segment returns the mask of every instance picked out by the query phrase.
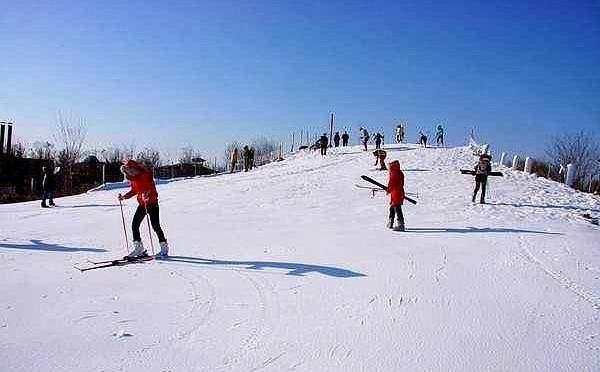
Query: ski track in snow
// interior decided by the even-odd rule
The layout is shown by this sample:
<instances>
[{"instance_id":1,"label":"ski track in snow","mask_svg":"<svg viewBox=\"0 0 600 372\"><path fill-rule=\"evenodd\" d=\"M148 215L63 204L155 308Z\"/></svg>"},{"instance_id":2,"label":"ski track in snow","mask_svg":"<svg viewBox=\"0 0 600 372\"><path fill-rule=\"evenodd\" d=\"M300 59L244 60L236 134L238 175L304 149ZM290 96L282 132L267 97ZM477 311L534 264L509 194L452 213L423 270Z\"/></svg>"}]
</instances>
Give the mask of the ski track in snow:
<instances>
[{"instance_id":1,"label":"ski track in snow","mask_svg":"<svg viewBox=\"0 0 600 372\"><path fill-rule=\"evenodd\" d=\"M374 170L374 157L355 148L334 150L325 158L315 153L301 153L250 172L160 183L161 219L172 248L174 259L80 273L72 268L73 263L123 255L118 205L113 202L118 184L79 196L58 199L59 208L40 211L38 202L0 206L0 269L5 274L0 299L0 364L11 371L347 371L435 370L594 371L600 363L600 253L596 247L600 230L577 217L578 212L600 213L599 199L548 181L501 167L506 177L490 179L487 205L470 204L473 178L457 173L459 168L471 168L476 159L465 148L425 149L409 145L389 149L388 158L399 159L405 172L407 191L419 192L419 204L403 206L408 232L399 233L386 230L387 197L354 187L363 173L385 183L388 174ZM136 205L130 201L125 207L129 220ZM148 242L146 228L142 225L143 239Z\"/></svg>"}]
</instances>

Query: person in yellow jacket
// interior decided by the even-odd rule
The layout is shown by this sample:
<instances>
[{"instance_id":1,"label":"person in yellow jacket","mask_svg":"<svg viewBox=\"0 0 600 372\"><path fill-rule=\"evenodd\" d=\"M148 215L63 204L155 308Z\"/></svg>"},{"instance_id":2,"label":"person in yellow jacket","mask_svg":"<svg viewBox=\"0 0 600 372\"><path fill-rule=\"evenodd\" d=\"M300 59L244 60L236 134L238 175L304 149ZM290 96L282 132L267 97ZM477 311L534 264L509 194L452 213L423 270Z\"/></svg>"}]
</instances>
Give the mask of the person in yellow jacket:
<instances>
[{"instance_id":1,"label":"person in yellow jacket","mask_svg":"<svg viewBox=\"0 0 600 372\"><path fill-rule=\"evenodd\" d=\"M236 146L232 152L231 151L230 158L230 173L233 173L237 164L238 158L238 150Z\"/></svg>"}]
</instances>

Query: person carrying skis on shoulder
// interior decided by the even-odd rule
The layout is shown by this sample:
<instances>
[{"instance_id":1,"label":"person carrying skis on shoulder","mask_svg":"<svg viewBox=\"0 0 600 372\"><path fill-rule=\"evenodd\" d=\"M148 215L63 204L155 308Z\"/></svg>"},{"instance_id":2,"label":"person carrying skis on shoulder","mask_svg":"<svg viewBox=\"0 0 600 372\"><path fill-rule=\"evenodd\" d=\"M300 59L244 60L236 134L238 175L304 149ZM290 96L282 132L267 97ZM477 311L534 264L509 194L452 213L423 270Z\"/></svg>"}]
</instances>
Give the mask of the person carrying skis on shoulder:
<instances>
[{"instance_id":1,"label":"person carrying skis on shoulder","mask_svg":"<svg viewBox=\"0 0 600 372\"><path fill-rule=\"evenodd\" d=\"M398 160L395 160L389 163L389 179L387 187L387 192L390 196L389 221L388 219L387 227L396 231L405 231L405 225L402 207L405 195L404 186L404 175L400 168L400 164ZM396 226L394 228L394 221L395 217L397 222Z\"/></svg>"},{"instance_id":2,"label":"person carrying skis on shoulder","mask_svg":"<svg viewBox=\"0 0 600 372\"><path fill-rule=\"evenodd\" d=\"M135 196L137 197L138 205L132 221L133 243L133 250L124 258L133 258L147 255L147 251L144 249L140 234L140 226L147 213L150 219L151 224L158 238L160 247L160 251L155 258L161 258L168 257L168 245L163 231L160 225L159 214L158 193L156 189L152 173L141 164L133 160L126 160L121 167L121 171L130 182L131 190L124 194L118 194L118 200L125 200Z\"/></svg>"},{"instance_id":3,"label":"person carrying skis on shoulder","mask_svg":"<svg viewBox=\"0 0 600 372\"><path fill-rule=\"evenodd\" d=\"M348 146L349 137L350 137L346 130L344 132L341 137L342 139L342 146L346 147L347 146Z\"/></svg>"},{"instance_id":4,"label":"person carrying skis on shoulder","mask_svg":"<svg viewBox=\"0 0 600 372\"><path fill-rule=\"evenodd\" d=\"M491 166L491 156L487 154L482 154L479 158L479 162L475 165L474 169L475 173L475 187L472 198L472 202L475 203L476 197L479 190L481 186L480 204L485 204L485 196L486 192L487 180L488 176L492 169Z\"/></svg>"},{"instance_id":5,"label":"person carrying skis on shoulder","mask_svg":"<svg viewBox=\"0 0 600 372\"><path fill-rule=\"evenodd\" d=\"M339 132L336 132L333 138L334 144L334 145L336 148L339 147L340 143L340 136Z\"/></svg>"},{"instance_id":6,"label":"person carrying skis on shoulder","mask_svg":"<svg viewBox=\"0 0 600 372\"><path fill-rule=\"evenodd\" d=\"M436 137L436 142L439 147L440 143L443 147L444 145L444 130L441 124L437 126Z\"/></svg>"},{"instance_id":7,"label":"person carrying skis on shoulder","mask_svg":"<svg viewBox=\"0 0 600 372\"><path fill-rule=\"evenodd\" d=\"M364 151L367 151L367 144L370 137L368 131L364 128L361 127L359 130L361 134L361 139L364 147Z\"/></svg>"}]
</instances>

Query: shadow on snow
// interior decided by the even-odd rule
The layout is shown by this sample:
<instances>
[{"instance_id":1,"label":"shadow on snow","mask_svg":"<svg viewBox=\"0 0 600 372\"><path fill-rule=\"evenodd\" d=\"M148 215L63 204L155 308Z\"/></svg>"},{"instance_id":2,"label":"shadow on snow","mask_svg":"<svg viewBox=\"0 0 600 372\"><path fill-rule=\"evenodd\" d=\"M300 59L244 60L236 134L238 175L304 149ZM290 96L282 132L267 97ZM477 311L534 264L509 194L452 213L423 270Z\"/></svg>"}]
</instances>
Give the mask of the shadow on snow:
<instances>
[{"instance_id":1,"label":"shadow on snow","mask_svg":"<svg viewBox=\"0 0 600 372\"><path fill-rule=\"evenodd\" d=\"M106 249L94 248L68 247L55 244L44 243L40 240L34 239L30 239L31 244L20 244L8 243L0 242L0 248L12 249L31 250L49 251L56 252L106 252Z\"/></svg>"},{"instance_id":2,"label":"shadow on snow","mask_svg":"<svg viewBox=\"0 0 600 372\"><path fill-rule=\"evenodd\" d=\"M119 204L82 204L78 205L64 205L66 206L60 205L56 207L58 208L64 209L71 208L85 208L104 207L119 207Z\"/></svg>"},{"instance_id":3,"label":"shadow on snow","mask_svg":"<svg viewBox=\"0 0 600 372\"><path fill-rule=\"evenodd\" d=\"M536 208L549 209L558 209L571 210L578 211L576 210L585 211L589 211L597 213L600 212L600 209L588 208L579 207L566 205L539 205L524 203L505 203L499 202L501 203L487 203L491 205L501 206L524 207Z\"/></svg>"},{"instance_id":4,"label":"shadow on snow","mask_svg":"<svg viewBox=\"0 0 600 372\"><path fill-rule=\"evenodd\" d=\"M555 235L564 235L561 233L549 232L530 230L523 229L503 228L492 228L488 227L480 228L474 227L452 228L437 227L433 228L407 228L405 232L424 233L528 233L532 234Z\"/></svg>"},{"instance_id":5,"label":"shadow on snow","mask_svg":"<svg viewBox=\"0 0 600 372\"><path fill-rule=\"evenodd\" d=\"M262 270L268 268L282 269L289 270L285 275L303 276L307 273L313 272L317 272L327 276L343 278L356 277L363 277L367 275L360 273L345 269L328 266L313 265L297 263L285 262L255 261L234 261L207 259L195 257L179 256L170 256L166 259L160 261L163 262L181 262L194 264L207 265L240 266L245 266L246 269L255 270Z\"/></svg>"}]
</instances>

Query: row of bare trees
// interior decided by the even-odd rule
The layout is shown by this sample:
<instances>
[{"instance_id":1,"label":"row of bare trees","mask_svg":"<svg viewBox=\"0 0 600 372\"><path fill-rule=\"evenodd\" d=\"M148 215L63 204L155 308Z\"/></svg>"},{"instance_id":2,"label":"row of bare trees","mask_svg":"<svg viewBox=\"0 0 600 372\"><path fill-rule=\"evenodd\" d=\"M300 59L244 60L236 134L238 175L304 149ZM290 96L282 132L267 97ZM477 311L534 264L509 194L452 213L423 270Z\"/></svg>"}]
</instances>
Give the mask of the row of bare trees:
<instances>
[{"instance_id":1,"label":"row of bare trees","mask_svg":"<svg viewBox=\"0 0 600 372\"><path fill-rule=\"evenodd\" d=\"M144 147L138 152L134 144L108 147L109 148L85 150L84 146L87 134L87 125L85 119L75 118L71 115L67 116L59 113L57 117L57 122L52 135L53 142L47 141L37 141L28 147L24 141L18 141L13 148L12 155L16 157L27 157L35 159L52 160L66 170L85 156L92 155L104 162L111 164L116 164L128 159L134 159L152 170L163 165L164 160L159 151L152 147ZM178 159L180 164L190 164L196 159L201 157L199 152L191 146L181 148Z\"/></svg>"},{"instance_id":2,"label":"row of bare trees","mask_svg":"<svg viewBox=\"0 0 600 372\"><path fill-rule=\"evenodd\" d=\"M559 170L569 164L576 165L576 170L574 182L576 188L586 191L590 189L589 185L595 178L600 177L600 147L598 142L598 138L591 133L581 131L576 133L567 134L563 136L554 138L546 150L546 155L548 159L549 174L555 175L553 178L560 180L561 176Z\"/></svg>"}]
</instances>

